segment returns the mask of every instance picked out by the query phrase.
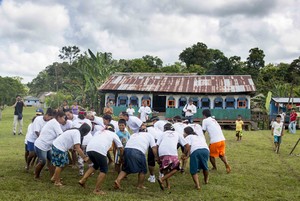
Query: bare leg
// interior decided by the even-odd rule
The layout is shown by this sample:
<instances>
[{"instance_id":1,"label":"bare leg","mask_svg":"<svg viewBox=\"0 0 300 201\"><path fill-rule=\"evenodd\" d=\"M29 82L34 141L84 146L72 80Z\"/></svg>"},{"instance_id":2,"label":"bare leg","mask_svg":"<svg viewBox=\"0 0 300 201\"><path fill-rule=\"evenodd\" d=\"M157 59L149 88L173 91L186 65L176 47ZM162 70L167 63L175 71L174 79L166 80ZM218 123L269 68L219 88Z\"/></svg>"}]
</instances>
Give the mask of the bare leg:
<instances>
[{"instance_id":1,"label":"bare leg","mask_svg":"<svg viewBox=\"0 0 300 201\"><path fill-rule=\"evenodd\" d=\"M57 186L61 186L62 184L60 178L60 174L63 169L64 168L58 167L56 167L55 170L54 174L52 178L54 179L54 185Z\"/></svg>"},{"instance_id":2,"label":"bare leg","mask_svg":"<svg viewBox=\"0 0 300 201\"><path fill-rule=\"evenodd\" d=\"M125 178L127 175L127 173L123 171L121 171L118 176L116 180L114 181L114 185L116 186L113 186L117 189L120 189L121 188L120 183L121 185L121 180Z\"/></svg>"},{"instance_id":3,"label":"bare leg","mask_svg":"<svg viewBox=\"0 0 300 201\"><path fill-rule=\"evenodd\" d=\"M102 195L106 193L101 190L101 186L105 179L106 175L105 173L101 172L100 172L97 178L96 185L94 192L95 194Z\"/></svg>"},{"instance_id":4,"label":"bare leg","mask_svg":"<svg viewBox=\"0 0 300 201\"><path fill-rule=\"evenodd\" d=\"M137 187L142 189L145 188L144 184L145 174L143 173L139 173L138 176L138 183Z\"/></svg>"},{"instance_id":5,"label":"bare leg","mask_svg":"<svg viewBox=\"0 0 300 201\"><path fill-rule=\"evenodd\" d=\"M89 168L85 173L81 179L80 179L78 183L83 187L85 187L85 183L90 176L95 170L93 167L89 167Z\"/></svg>"},{"instance_id":6,"label":"bare leg","mask_svg":"<svg viewBox=\"0 0 300 201\"><path fill-rule=\"evenodd\" d=\"M226 168L226 172L229 173L230 173L231 169L231 168L228 163L227 160L226 156L224 155L225 156L220 156L220 158L224 163Z\"/></svg>"},{"instance_id":7,"label":"bare leg","mask_svg":"<svg viewBox=\"0 0 300 201\"><path fill-rule=\"evenodd\" d=\"M35 152L30 151L28 156L27 159L27 169L28 171L33 158L36 156Z\"/></svg>"},{"instance_id":8,"label":"bare leg","mask_svg":"<svg viewBox=\"0 0 300 201\"><path fill-rule=\"evenodd\" d=\"M204 182L206 184L208 184L209 178L209 171L207 170L203 170Z\"/></svg>"},{"instance_id":9,"label":"bare leg","mask_svg":"<svg viewBox=\"0 0 300 201\"><path fill-rule=\"evenodd\" d=\"M39 179L40 177L40 173L42 169L42 168L46 165L39 162L36 166L35 169L35 179Z\"/></svg>"},{"instance_id":10,"label":"bare leg","mask_svg":"<svg viewBox=\"0 0 300 201\"><path fill-rule=\"evenodd\" d=\"M182 167L181 172L183 173L186 167L187 161L187 159L183 159L182 162Z\"/></svg>"},{"instance_id":11,"label":"bare leg","mask_svg":"<svg viewBox=\"0 0 300 201\"><path fill-rule=\"evenodd\" d=\"M193 180L195 184L195 186L199 191L200 189L200 185L198 177L198 176L197 172L196 174L192 175Z\"/></svg>"},{"instance_id":12,"label":"bare leg","mask_svg":"<svg viewBox=\"0 0 300 201\"><path fill-rule=\"evenodd\" d=\"M171 188L170 184L169 179L164 180L166 181L166 185L169 190Z\"/></svg>"},{"instance_id":13,"label":"bare leg","mask_svg":"<svg viewBox=\"0 0 300 201\"><path fill-rule=\"evenodd\" d=\"M177 169L173 169L173 170L164 175L160 180L161 180L162 183L165 179L166 180L175 174L178 170Z\"/></svg>"},{"instance_id":14,"label":"bare leg","mask_svg":"<svg viewBox=\"0 0 300 201\"><path fill-rule=\"evenodd\" d=\"M48 167L50 175L51 178L53 176L55 171L55 167L51 164L51 161L48 161Z\"/></svg>"},{"instance_id":15,"label":"bare leg","mask_svg":"<svg viewBox=\"0 0 300 201\"><path fill-rule=\"evenodd\" d=\"M212 169L215 170L217 170L215 159L214 157L210 156L210 161L213 167Z\"/></svg>"},{"instance_id":16,"label":"bare leg","mask_svg":"<svg viewBox=\"0 0 300 201\"><path fill-rule=\"evenodd\" d=\"M27 159L29 154L29 150L28 152L26 149L24 157L25 159L26 164L27 163Z\"/></svg>"}]
</instances>

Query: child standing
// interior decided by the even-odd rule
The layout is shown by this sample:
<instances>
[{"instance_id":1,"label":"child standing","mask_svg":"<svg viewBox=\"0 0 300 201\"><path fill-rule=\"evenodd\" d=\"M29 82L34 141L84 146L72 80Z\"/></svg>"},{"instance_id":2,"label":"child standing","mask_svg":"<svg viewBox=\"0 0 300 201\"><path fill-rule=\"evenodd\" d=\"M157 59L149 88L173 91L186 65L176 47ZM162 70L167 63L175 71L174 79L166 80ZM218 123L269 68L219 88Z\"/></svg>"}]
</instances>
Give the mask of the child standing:
<instances>
[{"instance_id":1,"label":"child standing","mask_svg":"<svg viewBox=\"0 0 300 201\"><path fill-rule=\"evenodd\" d=\"M271 135L274 135L274 139L275 151L277 154L279 151L279 147L281 143L281 137L285 134L283 133L284 131L283 122L281 122L281 116L279 115L277 115L276 120L273 124L272 126Z\"/></svg>"},{"instance_id":2,"label":"child standing","mask_svg":"<svg viewBox=\"0 0 300 201\"><path fill-rule=\"evenodd\" d=\"M129 132L125 130L126 126L126 121L124 119L120 119L118 122L119 131L116 133L118 136L123 146L124 147L125 147L127 142L130 138L130 136ZM119 174L121 169L120 152L121 151L116 150L115 153L115 169L118 173Z\"/></svg>"},{"instance_id":3,"label":"child standing","mask_svg":"<svg viewBox=\"0 0 300 201\"><path fill-rule=\"evenodd\" d=\"M239 114L235 123L236 125L236 133L237 141L241 141L242 139L242 133L244 122L242 120L241 114L240 116Z\"/></svg>"}]
</instances>

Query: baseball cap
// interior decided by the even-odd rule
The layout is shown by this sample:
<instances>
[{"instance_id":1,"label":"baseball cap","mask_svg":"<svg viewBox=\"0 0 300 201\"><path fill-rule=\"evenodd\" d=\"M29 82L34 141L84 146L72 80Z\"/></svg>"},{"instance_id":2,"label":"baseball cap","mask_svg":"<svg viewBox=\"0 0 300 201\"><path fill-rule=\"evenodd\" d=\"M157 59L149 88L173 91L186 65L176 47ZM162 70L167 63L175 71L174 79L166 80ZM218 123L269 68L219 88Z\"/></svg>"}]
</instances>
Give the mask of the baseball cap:
<instances>
[{"instance_id":1,"label":"baseball cap","mask_svg":"<svg viewBox=\"0 0 300 201\"><path fill-rule=\"evenodd\" d=\"M36 115L43 115L44 113L43 109L40 108L36 110Z\"/></svg>"}]
</instances>

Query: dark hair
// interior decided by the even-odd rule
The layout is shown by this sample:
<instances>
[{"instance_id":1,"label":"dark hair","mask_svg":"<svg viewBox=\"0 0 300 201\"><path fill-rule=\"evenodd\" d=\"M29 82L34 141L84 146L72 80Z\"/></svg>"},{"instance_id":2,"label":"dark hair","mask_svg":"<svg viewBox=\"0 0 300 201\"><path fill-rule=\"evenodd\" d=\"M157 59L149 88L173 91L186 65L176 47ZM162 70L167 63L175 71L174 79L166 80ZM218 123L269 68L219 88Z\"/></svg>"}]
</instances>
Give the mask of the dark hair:
<instances>
[{"instance_id":1,"label":"dark hair","mask_svg":"<svg viewBox=\"0 0 300 201\"><path fill-rule=\"evenodd\" d=\"M126 120L122 119L121 118L118 122L118 124L124 124L126 127Z\"/></svg>"},{"instance_id":2,"label":"dark hair","mask_svg":"<svg viewBox=\"0 0 300 201\"><path fill-rule=\"evenodd\" d=\"M106 113L103 117L103 119L108 120L110 122L112 120L112 116L107 114Z\"/></svg>"},{"instance_id":3,"label":"dark hair","mask_svg":"<svg viewBox=\"0 0 300 201\"><path fill-rule=\"evenodd\" d=\"M62 111L58 110L59 111L55 112L55 118L60 117L66 116L64 115L66 114Z\"/></svg>"},{"instance_id":4,"label":"dark hair","mask_svg":"<svg viewBox=\"0 0 300 201\"><path fill-rule=\"evenodd\" d=\"M152 116L150 120L153 121L159 121L160 120L158 116Z\"/></svg>"},{"instance_id":5,"label":"dark hair","mask_svg":"<svg viewBox=\"0 0 300 201\"><path fill-rule=\"evenodd\" d=\"M20 95L16 95L16 99L18 97L22 97Z\"/></svg>"},{"instance_id":6,"label":"dark hair","mask_svg":"<svg viewBox=\"0 0 300 201\"><path fill-rule=\"evenodd\" d=\"M87 123L83 123L78 130L79 130L79 131L81 135L81 137L82 137L86 135L90 132L91 128Z\"/></svg>"},{"instance_id":7,"label":"dark hair","mask_svg":"<svg viewBox=\"0 0 300 201\"><path fill-rule=\"evenodd\" d=\"M194 131L192 127L188 126L184 128L184 133L186 133L188 135L197 135Z\"/></svg>"},{"instance_id":8,"label":"dark hair","mask_svg":"<svg viewBox=\"0 0 300 201\"><path fill-rule=\"evenodd\" d=\"M173 117L173 121L180 122L182 121L182 118L178 115Z\"/></svg>"},{"instance_id":9,"label":"dark hair","mask_svg":"<svg viewBox=\"0 0 300 201\"><path fill-rule=\"evenodd\" d=\"M32 118L32 122L34 122L34 121L37 116L35 116Z\"/></svg>"},{"instance_id":10,"label":"dark hair","mask_svg":"<svg viewBox=\"0 0 300 201\"><path fill-rule=\"evenodd\" d=\"M167 130L175 131L175 130L172 124L170 123L166 123L164 126L164 131L169 131Z\"/></svg>"},{"instance_id":11,"label":"dark hair","mask_svg":"<svg viewBox=\"0 0 300 201\"><path fill-rule=\"evenodd\" d=\"M202 111L202 115L206 117L211 117L211 111L209 109L205 109Z\"/></svg>"},{"instance_id":12,"label":"dark hair","mask_svg":"<svg viewBox=\"0 0 300 201\"><path fill-rule=\"evenodd\" d=\"M53 112L52 108L49 108L47 109L45 114L49 116L53 116Z\"/></svg>"},{"instance_id":13,"label":"dark hair","mask_svg":"<svg viewBox=\"0 0 300 201\"><path fill-rule=\"evenodd\" d=\"M73 113L72 109L65 109L65 113L68 112L72 113L73 115Z\"/></svg>"},{"instance_id":14,"label":"dark hair","mask_svg":"<svg viewBox=\"0 0 300 201\"><path fill-rule=\"evenodd\" d=\"M115 132L115 129L113 124L108 124L105 129L105 130L109 130L110 131Z\"/></svg>"},{"instance_id":15,"label":"dark hair","mask_svg":"<svg viewBox=\"0 0 300 201\"><path fill-rule=\"evenodd\" d=\"M147 132L147 128L141 128L140 127L139 132Z\"/></svg>"},{"instance_id":16,"label":"dark hair","mask_svg":"<svg viewBox=\"0 0 300 201\"><path fill-rule=\"evenodd\" d=\"M124 116L130 117L129 116L129 115L126 111L122 111L120 114Z\"/></svg>"},{"instance_id":17,"label":"dark hair","mask_svg":"<svg viewBox=\"0 0 300 201\"><path fill-rule=\"evenodd\" d=\"M281 115L277 115L276 118L278 117L281 118Z\"/></svg>"}]
</instances>

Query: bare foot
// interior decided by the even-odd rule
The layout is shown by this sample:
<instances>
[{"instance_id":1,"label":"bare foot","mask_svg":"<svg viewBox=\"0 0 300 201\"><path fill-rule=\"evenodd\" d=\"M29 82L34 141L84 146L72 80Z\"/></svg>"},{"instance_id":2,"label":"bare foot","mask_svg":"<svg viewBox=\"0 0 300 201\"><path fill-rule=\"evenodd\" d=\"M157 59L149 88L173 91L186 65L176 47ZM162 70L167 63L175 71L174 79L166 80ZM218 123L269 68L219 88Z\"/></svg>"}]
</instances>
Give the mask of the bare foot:
<instances>
[{"instance_id":1,"label":"bare foot","mask_svg":"<svg viewBox=\"0 0 300 201\"><path fill-rule=\"evenodd\" d=\"M79 181L78 182L78 183L81 187L86 188L85 182L82 182L81 180Z\"/></svg>"},{"instance_id":2,"label":"bare foot","mask_svg":"<svg viewBox=\"0 0 300 201\"><path fill-rule=\"evenodd\" d=\"M64 185L60 182L56 182L55 181L54 186L61 187Z\"/></svg>"},{"instance_id":3,"label":"bare foot","mask_svg":"<svg viewBox=\"0 0 300 201\"><path fill-rule=\"evenodd\" d=\"M116 180L114 182L114 188L117 189L121 189L120 183Z\"/></svg>"},{"instance_id":4,"label":"bare foot","mask_svg":"<svg viewBox=\"0 0 300 201\"><path fill-rule=\"evenodd\" d=\"M163 189L164 191L164 186L162 181L160 180L162 179L157 179L159 185L162 191Z\"/></svg>"},{"instance_id":5,"label":"bare foot","mask_svg":"<svg viewBox=\"0 0 300 201\"><path fill-rule=\"evenodd\" d=\"M100 190L94 190L93 193L97 195L105 195L106 193L104 191Z\"/></svg>"},{"instance_id":6,"label":"bare foot","mask_svg":"<svg viewBox=\"0 0 300 201\"><path fill-rule=\"evenodd\" d=\"M226 167L226 172L229 173L231 172L231 168L230 165L227 164Z\"/></svg>"},{"instance_id":7,"label":"bare foot","mask_svg":"<svg viewBox=\"0 0 300 201\"><path fill-rule=\"evenodd\" d=\"M195 187L197 190L201 190L201 187L199 186L195 186Z\"/></svg>"}]
</instances>

